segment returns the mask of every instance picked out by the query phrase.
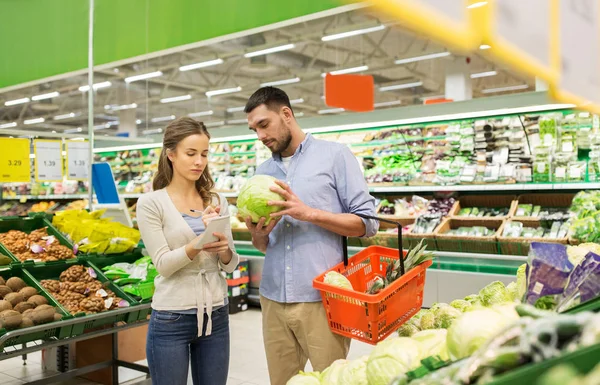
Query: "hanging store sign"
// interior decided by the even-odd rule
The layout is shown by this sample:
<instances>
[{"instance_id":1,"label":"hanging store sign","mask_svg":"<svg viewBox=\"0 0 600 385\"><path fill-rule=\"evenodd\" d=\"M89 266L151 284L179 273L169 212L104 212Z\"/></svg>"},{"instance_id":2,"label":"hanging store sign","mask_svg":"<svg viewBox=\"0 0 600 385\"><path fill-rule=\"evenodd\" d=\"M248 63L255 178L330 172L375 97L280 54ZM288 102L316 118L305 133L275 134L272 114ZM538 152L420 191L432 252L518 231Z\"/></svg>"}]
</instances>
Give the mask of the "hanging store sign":
<instances>
[{"instance_id":1,"label":"hanging store sign","mask_svg":"<svg viewBox=\"0 0 600 385\"><path fill-rule=\"evenodd\" d=\"M8 138L0 138L0 183L7 182L31 182L30 153L30 139Z\"/></svg>"},{"instance_id":2,"label":"hanging store sign","mask_svg":"<svg viewBox=\"0 0 600 385\"><path fill-rule=\"evenodd\" d=\"M67 163L67 179L74 180L89 180L89 166L90 162L89 153L89 142L85 141L66 141Z\"/></svg>"},{"instance_id":3,"label":"hanging store sign","mask_svg":"<svg viewBox=\"0 0 600 385\"><path fill-rule=\"evenodd\" d=\"M34 140L35 168L35 178L37 182L59 182L63 180L64 172L62 150L62 141L58 140Z\"/></svg>"}]
</instances>

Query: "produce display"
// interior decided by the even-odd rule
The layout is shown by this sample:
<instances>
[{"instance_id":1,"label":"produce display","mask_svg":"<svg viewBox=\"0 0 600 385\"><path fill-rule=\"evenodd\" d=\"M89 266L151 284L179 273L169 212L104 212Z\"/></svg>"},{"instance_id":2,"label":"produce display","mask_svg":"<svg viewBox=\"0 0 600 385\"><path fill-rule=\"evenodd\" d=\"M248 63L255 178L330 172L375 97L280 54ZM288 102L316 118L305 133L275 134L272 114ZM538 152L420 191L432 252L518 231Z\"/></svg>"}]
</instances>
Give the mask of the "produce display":
<instances>
[{"instance_id":1,"label":"produce display","mask_svg":"<svg viewBox=\"0 0 600 385\"><path fill-rule=\"evenodd\" d=\"M74 265L61 273L58 280L46 279L40 282L43 287L65 308L72 314L76 314L82 312L88 314L93 314L115 309L129 306L128 302L116 296L116 294L106 287L97 279L97 274L93 268L88 268L82 265Z\"/></svg>"},{"instance_id":2,"label":"produce display","mask_svg":"<svg viewBox=\"0 0 600 385\"><path fill-rule=\"evenodd\" d=\"M429 204L428 200L419 196L415 195L410 198L402 198L394 200L394 202L390 202L386 199L381 200L378 206L378 214L383 215L388 215L400 217L416 217L423 213L427 212Z\"/></svg>"},{"instance_id":3,"label":"produce display","mask_svg":"<svg viewBox=\"0 0 600 385\"><path fill-rule=\"evenodd\" d=\"M570 210L574 218L571 228L572 238L578 241L585 242L596 242L600 241L600 192L593 190L591 191L583 191L577 194L574 198Z\"/></svg>"},{"instance_id":4,"label":"produce display","mask_svg":"<svg viewBox=\"0 0 600 385\"><path fill-rule=\"evenodd\" d=\"M487 217L493 217L506 216L509 212L509 208L490 208L480 207L482 208L474 207L468 207L466 208L461 208L459 212L456 215L460 217L478 218Z\"/></svg>"},{"instance_id":5,"label":"produce display","mask_svg":"<svg viewBox=\"0 0 600 385\"><path fill-rule=\"evenodd\" d=\"M579 373L576 368L569 364L562 364L551 369L547 372L537 381L535 385L593 385L600 384L600 362L593 370L586 375Z\"/></svg>"},{"instance_id":6,"label":"produce display","mask_svg":"<svg viewBox=\"0 0 600 385\"><path fill-rule=\"evenodd\" d=\"M106 210L101 210L90 212L83 210L69 210L56 213L52 219L52 224L76 245L77 250L83 253L114 254L123 253L131 250L137 246L140 240L141 236L138 230L102 217Z\"/></svg>"},{"instance_id":7,"label":"produce display","mask_svg":"<svg viewBox=\"0 0 600 385\"><path fill-rule=\"evenodd\" d=\"M539 205L525 204L519 204L515 213L515 217L531 217L536 218L554 216L556 215L561 216L568 216L568 209L552 208L544 208Z\"/></svg>"},{"instance_id":8,"label":"produce display","mask_svg":"<svg viewBox=\"0 0 600 385\"><path fill-rule=\"evenodd\" d=\"M452 235L468 237L476 237L491 236L495 234L497 230L489 229L483 226L479 226L467 227L462 226L456 229L450 229L446 232L444 234L448 235Z\"/></svg>"},{"instance_id":9,"label":"produce display","mask_svg":"<svg viewBox=\"0 0 600 385\"><path fill-rule=\"evenodd\" d=\"M10 264L11 262L12 264L12 259L8 256L0 252L0 266L5 266Z\"/></svg>"},{"instance_id":10,"label":"produce display","mask_svg":"<svg viewBox=\"0 0 600 385\"><path fill-rule=\"evenodd\" d=\"M18 277L11 277L6 280L0 276L0 328L10 330L24 328L61 320L62 316L60 310L50 305L45 297L39 294L36 288L27 285L25 281Z\"/></svg>"},{"instance_id":11,"label":"produce display","mask_svg":"<svg viewBox=\"0 0 600 385\"><path fill-rule=\"evenodd\" d=\"M147 256L139 259L131 263L116 263L102 268L104 275L111 280L123 290L127 294L144 299L150 299L154 291L154 279L158 274L157 270L152 262L151 257Z\"/></svg>"},{"instance_id":12,"label":"produce display","mask_svg":"<svg viewBox=\"0 0 600 385\"><path fill-rule=\"evenodd\" d=\"M537 226L539 227L527 227L522 222L516 221L511 221L506 223L502 233L502 237L540 238L557 239L566 237L568 233L570 224L569 222L556 221L548 223L548 221L544 222L547 227Z\"/></svg>"},{"instance_id":13,"label":"produce display","mask_svg":"<svg viewBox=\"0 0 600 385\"><path fill-rule=\"evenodd\" d=\"M241 189L237 199L237 206L239 214L242 218L250 217L253 223L258 223L261 218L265 218L265 225L268 225L272 219L270 214L283 210L278 206L269 206L268 201L284 201L285 199L278 194L271 191L270 187L277 187L279 186L275 183L276 179L270 176L264 175L255 175L247 181Z\"/></svg>"},{"instance_id":14,"label":"produce display","mask_svg":"<svg viewBox=\"0 0 600 385\"><path fill-rule=\"evenodd\" d=\"M63 260L75 258L74 251L68 247L60 244L56 237L49 235L46 228L41 228L28 234L24 232L16 230L11 230L5 233L0 234L0 243L4 245L11 253L21 261L26 261L30 260L42 262L47 262Z\"/></svg>"},{"instance_id":15,"label":"produce display","mask_svg":"<svg viewBox=\"0 0 600 385\"><path fill-rule=\"evenodd\" d=\"M426 213L420 215L416 220L410 231L414 234L431 234L441 222L444 217L448 216L455 203L456 199L453 197L438 197L429 201Z\"/></svg>"}]
</instances>

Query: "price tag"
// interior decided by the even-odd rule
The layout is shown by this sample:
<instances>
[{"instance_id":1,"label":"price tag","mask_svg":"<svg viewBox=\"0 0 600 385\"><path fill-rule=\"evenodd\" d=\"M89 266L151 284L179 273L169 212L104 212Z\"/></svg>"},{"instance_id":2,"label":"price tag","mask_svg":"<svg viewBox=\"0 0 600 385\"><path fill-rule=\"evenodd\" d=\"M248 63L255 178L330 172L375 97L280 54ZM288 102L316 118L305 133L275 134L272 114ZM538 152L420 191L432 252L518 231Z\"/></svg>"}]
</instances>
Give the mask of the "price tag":
<instances>
[{"instance_id":1,"label":"price tag","mask_svg":"<svg viewBox=\"0 0 600 385\"><path fill-rule=\"evenodd\" d=\"M37 182L62 182L64 174L62 151L62 142L55 140L34 140L35 166L35 177Z\"/></svg>"},{"instance_id":2,"label":"price tag","mask_svg":"<svg viewBox=\"0 0 600 385\"><path fill-rule=\"evenodd\" d=\"M8 138L0 138L0 183L7 182L31 182L30 167L30 143L29 139Z\"/></svg>"},{"instance_id":3,"label":"price tag","mask_svg":"<svg viewBox=\"0 0 600 385\"><path fill-rule=\"evenodd\" d=\"M444 44L465 51L477 48L479 44L478 36L474 32L474 27L472 13L477 12L477 9L467 8L471 2L467 0L374 0L370 3L383 12L399 21L403 27L424 35Z\"/></svg>"},{"instance_id":4,"label":"price tag","mask_svg":"<svg viewBox=\"0 0 600 385\"><path fill-rule=\"evenodd\" d=\"M565 178L566 172L566 168L562 167L557 167L555 173L557 178Z\"/></svg>"},{"instance_id":5,"label":"price tag","mask_svg":"<svg viewBox=\"0 0 600 385\"><path fill-rule=\"evenodd\" d=\"M74 180L85 180L89 179L89 142L85 141L66 141L67 151L67 179Z\"/></svg>"},{"instance_id":6,"label":"price tag","mask_svg":"<svg viewBox=\"0 0 600 385\"><path fill-rule=\"evenodd\" d=\"M564 142L562 145L562 151L565 152L572 152L573 150L573 143L569 141L568 142Z\"/></svg>"},{"instance_id":7,"label":"price tag","mask_svg":"<svg viewBox=\"0 0 600 385\"><path fill-rule=\"evenodd\" d=\"M577 167L574 167L570 169L569 174L570 179L580 179L582 175L582 174L581 170Z\"/></svg>"},{"instance_id":8,"label":"price tag","mask_svg":"<svg viewBox=\"0 0 600 385\"><path fill-rule=\"evenodd\" d=\"M232 296L235 297L240 295L241 294L241 290L240 287L237 286L232 288Z\"/></svg>"},{"instance_id":9,"label":"price tag","mask_svg":"<svg viewBox=\"0 0 600 385\"><path fill-rule=\"evenodd\" d=\"M477 24L481 29L480 33L483 37L483 41L492 48L487 51L482 51L494 59L503 62L509 66L526 74L540 78L550 84L556 82L556 74L552 68L551 43L551 36L550 31L555 4L550 0L498 0L488 2L489 13L488 18L478 18Z\"/></svg>"},{"instance_id":10,"label":"price tag","mask_svg":"<svg viewBox=\"0 0 600 385\"><path fill-rule=\"evenodd\" d=\"M561 0L559 4L557 20L558 28L552 33L553 59L553 64L558 77L556 83L549 88L551 95L562 102L577 104L579 108L593 112L600 113L600 63L600 2L592 0Z\"/></svg>"}]
</instances>

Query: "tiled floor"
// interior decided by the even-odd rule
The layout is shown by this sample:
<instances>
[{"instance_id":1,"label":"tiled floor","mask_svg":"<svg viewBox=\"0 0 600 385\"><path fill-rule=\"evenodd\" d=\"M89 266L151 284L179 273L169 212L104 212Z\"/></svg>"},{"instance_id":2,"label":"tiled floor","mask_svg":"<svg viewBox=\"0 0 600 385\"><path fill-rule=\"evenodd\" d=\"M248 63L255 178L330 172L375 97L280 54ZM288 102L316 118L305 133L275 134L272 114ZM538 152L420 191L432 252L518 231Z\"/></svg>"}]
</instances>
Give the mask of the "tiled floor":
<instances>
[{"instance_id":1,"label":"tiled floor","mask_svg":"<svg viewBox=\"0 0 600 385\"><path fill-rule=\"evenodd\" d=\"M269 385L266 359L264 353L261 329L261 311L253 308L247 311L230 316L231 340L231 355L228 385ZM43 371L41 365L41 352L28 355L28 363L25 367L21 358L16 358L0 361L0 385L22 384L25 382L39 379L51 374ZM120 368L120 384L151 385L151 381L146 379L137 372ZM372 349L370 345L353 341L351 347L349 358L356 358L369 353ZM91 385L95 383L83 380L73 380L62 384L75 385ZM188 384L192 384L190 377ZM141 364L147 364L143 360ZM309 364L307 370L311 369Z\"/></svg>"}]
</instances>

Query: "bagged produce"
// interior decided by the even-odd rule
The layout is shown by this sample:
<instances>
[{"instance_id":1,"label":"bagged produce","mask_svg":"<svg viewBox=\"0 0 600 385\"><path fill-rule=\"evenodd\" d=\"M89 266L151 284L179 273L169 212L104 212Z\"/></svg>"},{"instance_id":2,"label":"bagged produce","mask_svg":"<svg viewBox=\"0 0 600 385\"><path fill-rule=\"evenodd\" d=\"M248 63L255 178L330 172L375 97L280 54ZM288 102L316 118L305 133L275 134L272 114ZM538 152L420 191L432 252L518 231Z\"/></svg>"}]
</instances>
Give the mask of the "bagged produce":
<instances>
[{"instance_id":1,"label":"bagged produce","mask_svg":"<svg viewBox=\"0 0 600 385\"><path fill-rule=\"evenodd\" d=\"M538 299L545 296L555 296L561 294L566 286L570 274L574 266L569 260L567 253L567 249L566 245L532 242L529 254L527 277L527 291L525 303L535 304Z\"/></svg>"},{"instance_id":2,"label":"bagged produce","mask_svg":"<svg viewBox=\"0 0 600 385\"><path fill-rule=\"evenodd\" d=\"M600 296L600 255L592 252L589 252L581 263L574 268L569 277L566 287L557 300L557 311L562 312L580 304L588 301Z\"/></svg>"}]
</instances>

